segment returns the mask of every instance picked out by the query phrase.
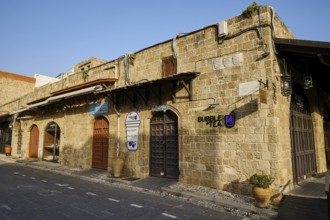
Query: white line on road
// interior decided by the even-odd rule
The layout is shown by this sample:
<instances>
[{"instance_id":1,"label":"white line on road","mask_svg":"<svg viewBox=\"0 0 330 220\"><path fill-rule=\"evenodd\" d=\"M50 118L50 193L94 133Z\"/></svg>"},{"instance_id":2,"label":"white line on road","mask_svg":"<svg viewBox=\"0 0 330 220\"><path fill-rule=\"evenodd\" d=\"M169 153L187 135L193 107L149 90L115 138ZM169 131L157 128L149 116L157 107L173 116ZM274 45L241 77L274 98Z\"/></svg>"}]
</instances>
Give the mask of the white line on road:
<instances>
[{"instance_id":1,"label":"white line on road","mask_svg":"<svg viewBox=\"0 0 330 220\"><path fill-rule=\"evenodd\" d=\"M8 205L4 204L3 203L0 207L0 208L4 208L10 211L11 209Z\"/></svg>"},{"instance_id":2,"label":"white line on road","mask_svg":"<svg viewBox=\"0 0 330 220\"><path fill-rule=\"evenodd\" d=\"M19 174L19 172L14 172L15 175Z\"/></svg>"},{"instance_id":3,"label":"white line on road","mask_svg":"<svg viewBox=\"0 0 330 220\"><path fill-rule=\"evenodd\" d=\"M48 181L46 180L41 180L41 181L46 183Z\"/></svg>"},{"instance_id":4,"label":"white line on road","mask_svg":"<svg viewBox=\"0 0 330 220\"><path fill-rule=\"evenodd\" d=\"M177 217L178 216L170 215L172 214L162 213L162 215L163 215L170 218L176 219Z\"/></svg>"},{"instance_id":5,"label":"white line on road","mask_svg":"<svg viewBox=\"0 0 330 220\"><path fill-rule=\"evenodd\" d=\"M107 199L114 202L119 202L121 201L116 199L110 198Z\"/></svg>"},{"instance_id":6,"label":"white line on road","mask_svg":"<svg viewBox=\"0 0 330 220\"><path fill-rule=\"evenodd\" d=\"M75 189L76 188L70 187L66 187L71 190Z\"/></svg>"},{"instance_id":7,"label":"white line on road","mask_svg":"<svg viewBox=\"0 0 330 220\"><path fill-rule=\"evenodd\" d=\"M87 195L96 196L96 194L91 192L86 192Z\"/></svg>"},{"instance_id":8,"label":"white line on road","mask_svg":"<svg viewBox=\"0 0 330 220\"><path fill-rule=\"evenodd\" d=\"M26 175L25 174L21 175L25 177Z\"/></svg>"},{"instance_id":9,"label":"white line on road","mask_svg":"<svg viewBox=\"0 0 330 220\"><path fill-rule=\"evenodd\" d=\"M138 208L142 208L143 206L136 204L130 204L130 206Z\"/></svg>"},{"instance_id":10,"label":"white line on road","mask_svg":"<svg viewBox=\"0 0 330 220\"><path fill-rule=\"evenodd\" d=\"M31 177L31 179L35 180L36 178L35 177Z\"/></svg>"},{"instance_id":11,"label":"white line on road","mask_svg":"<svg viewBox=\"0 0 330 220\"><path fill-rule=\"evenodd\" d=\"M61 187L70 185L68 184L64 184L56 183L58 184L54 184Z\"/></svg>"}]
</instances>

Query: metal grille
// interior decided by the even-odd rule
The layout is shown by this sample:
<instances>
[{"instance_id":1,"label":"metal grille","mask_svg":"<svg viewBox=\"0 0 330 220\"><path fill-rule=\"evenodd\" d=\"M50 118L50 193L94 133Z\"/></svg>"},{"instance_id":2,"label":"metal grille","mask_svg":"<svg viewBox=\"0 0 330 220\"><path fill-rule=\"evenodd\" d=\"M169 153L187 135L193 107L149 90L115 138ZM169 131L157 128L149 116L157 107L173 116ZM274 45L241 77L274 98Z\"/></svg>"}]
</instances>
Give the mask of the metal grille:
<instances>
[{"instance_id":1,"label":"metal grille","mask_svg":"<svg viewBox=\"0 0 330 220\"><path fill-rule=\"evenodd\" d=\"M93 145L93 150L92 167L94 168L103 169L107 169L108 165L108 155L109 125L108 121L105 118L101 117L97 118L94 124Z\"/></svg>"},{"instance_id":2,"label":"metal grille","mask_svg":"<svg viewBox=\"0 0 330 220\"><path fill-rule=\"evenodd\" d=\"M179 174L178 159L178 131L177 116L173 112L167 111L165 112L167 113L161 112L156 113L151 120L151 125L150 148L150 176L156 176L170 178L178 178Z\"/></svg>"},{"instance_id":3,"label":"metal grille","mask_svg":"<svg viewBox=\"0 0 330 220\"><path fill-rule=\"evenodd\" d=\"M300 102L298 103L294 101L291 102L290 118L291 122L290 124L292 152L293 174L294 182L297 183L304 179L309 177L316 172L315 152L315 148L313 132L312 119L310 112L308 110L307 102L302 98L300 96Z\"/></svg>"},{"instance_id":4,"label":"metal grille","mask_svg":"<svg viewBox=\"0 0 330 220\"><path fill-rule=\"evenodd\" d=\"M35 125L33 125L30 131L30 136L29 153L29 157L34 158L38 158L38 154L39 140L39 130L37 126Z\"/></svg>"}]
</instances>

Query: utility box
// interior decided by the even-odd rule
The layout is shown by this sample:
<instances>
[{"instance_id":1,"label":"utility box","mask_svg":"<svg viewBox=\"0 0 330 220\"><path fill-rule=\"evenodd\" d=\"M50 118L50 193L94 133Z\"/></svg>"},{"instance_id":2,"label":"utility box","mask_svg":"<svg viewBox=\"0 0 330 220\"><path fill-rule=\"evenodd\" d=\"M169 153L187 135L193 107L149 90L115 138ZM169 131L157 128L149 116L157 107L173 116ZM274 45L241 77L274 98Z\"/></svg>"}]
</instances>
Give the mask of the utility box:
<instances>
[{"instance_id":1,"label":"utility box","mask_svg":"<svg viewBox=\"0 0 330 220\"><path fill-rule=\"evenodd\" d=\"M218 22L218 37L220 38L226 36L228 34L227 23L226 21L222 21Z\"/></svg>"}]
</instances>

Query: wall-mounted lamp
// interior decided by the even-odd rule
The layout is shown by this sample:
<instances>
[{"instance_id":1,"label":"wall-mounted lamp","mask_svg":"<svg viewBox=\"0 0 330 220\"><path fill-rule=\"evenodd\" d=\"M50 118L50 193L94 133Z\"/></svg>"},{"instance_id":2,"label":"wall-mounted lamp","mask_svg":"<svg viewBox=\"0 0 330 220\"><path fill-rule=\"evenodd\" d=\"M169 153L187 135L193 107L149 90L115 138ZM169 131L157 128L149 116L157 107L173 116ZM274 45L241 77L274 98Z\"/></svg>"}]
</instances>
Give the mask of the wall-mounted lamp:
<instances>
[{"instance_id":1,"label":"wall-mounted lamp","mask_svg":"<svg viewBox=\"0 0 330 220\"><path fill-rule=\"evenodd\" d=\"M213 103L211 103L209 104L209 108L214 108L220 104L218 103L216 103L214 98L210 98L213 99Z\"/></svg>"},{"instance_id":2,"label":"wall-mounted lamp","mask_svg":"<svg viewBox=\"0 0 330 220\"><path fill-rule=\"evenodd\" d=\"M311 74L308 72L307 61L305 57L305 67L304 82L304 89L309 89L313 87L313 83Z\"/></svg>"},{"instance_id":3,"label":"wall-mounted lamp","mask_svg":"<svg viewBox=\"0 0 330 220\"><path fill-rule=\"evenodd\" d=\"M286 63L285 59L282 59L282 63L284 68L284 72L281 76L281 93L283 96L287 96L291 95L292 91L292 87L291 72L288 71L288 67Z\"/></svg>"}]
</instances>

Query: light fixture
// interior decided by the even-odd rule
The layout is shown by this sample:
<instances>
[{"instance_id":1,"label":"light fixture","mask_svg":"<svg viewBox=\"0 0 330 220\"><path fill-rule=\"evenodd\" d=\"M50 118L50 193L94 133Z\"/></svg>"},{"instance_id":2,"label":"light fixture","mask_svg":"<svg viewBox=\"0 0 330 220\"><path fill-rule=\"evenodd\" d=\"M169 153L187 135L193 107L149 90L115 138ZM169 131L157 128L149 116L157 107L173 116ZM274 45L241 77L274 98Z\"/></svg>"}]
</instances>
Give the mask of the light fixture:
<instances>
[{"instance_id":1,"label":"light fixture","mask_svg":"<svg viewBox=\"0 0 330 220\"><path fill-rule=\"evenodd\" d=\"M305 57L305 67L304 82L304 89L308 89L313 88L313 84L312 77L310 73L308 71L307 61Z\"/></svg>"},{"instance_id":2,"label":"light fixture","mask_svg":"<svg viewBox=\"0 0 330 220\"><path fill-rule=\"evenodd\" d=\"M282 59L283 67L284 67L284 71L282 75L281 76L281 92L283 96L287 96L291 95L292 91L292 85L291 74L291 70L289 73L288 68L286 61L284 60L286 59Z\"/></svg>"},{"instance_id":3,"label":"light fixture","mask_svg":"<svg viewBox=\"0 0 330 220\"><path fill-rule=\"evenodd\" d=\"M218 103L216 103L214 98L213 97L210 99L213 99L213 103L211 103L209 104L209 108L214 108L220 104Z\"/></svg>"}]
</instances>

